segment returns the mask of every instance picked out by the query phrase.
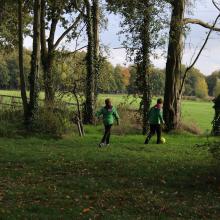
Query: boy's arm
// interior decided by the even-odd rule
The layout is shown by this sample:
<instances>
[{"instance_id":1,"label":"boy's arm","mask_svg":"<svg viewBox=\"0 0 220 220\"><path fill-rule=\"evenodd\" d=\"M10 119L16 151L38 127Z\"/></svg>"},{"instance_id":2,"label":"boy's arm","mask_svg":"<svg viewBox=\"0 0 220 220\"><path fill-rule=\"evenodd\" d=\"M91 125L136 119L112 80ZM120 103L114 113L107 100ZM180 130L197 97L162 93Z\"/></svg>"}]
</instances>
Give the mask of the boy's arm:
<instances>
[{"instance_id":1,"label":"boy's arm","mask_svg":"<svg viewBox=\"0 0 220 220\"><path fill-rule=\"evenodd\" d=\"M159 112L159 118L161 123L164 124L163 113L161 109Z\"/></svg>"},{"instance_id":2,"label":"boy's arm","mask_svg":"<svg viewBox=\"0 0 220 220\"><path fill-rule=\"evenodd\" d=\"M100 117L103 113L103 108L102 108L98 111L97 111L95 115L96 117Z\"/></svg>"},{"instance_id":3,"label":"boy's arm","mask_svg":"<svg viewBox=\"0 0 220 220\"><path fill-rule=\"evenodd\" d=\"M113 116L114 116L117 121L118 126L119 124L119 122L120 118L118 113L116 109L114 108Z\"/></svg>"}]
</instances>

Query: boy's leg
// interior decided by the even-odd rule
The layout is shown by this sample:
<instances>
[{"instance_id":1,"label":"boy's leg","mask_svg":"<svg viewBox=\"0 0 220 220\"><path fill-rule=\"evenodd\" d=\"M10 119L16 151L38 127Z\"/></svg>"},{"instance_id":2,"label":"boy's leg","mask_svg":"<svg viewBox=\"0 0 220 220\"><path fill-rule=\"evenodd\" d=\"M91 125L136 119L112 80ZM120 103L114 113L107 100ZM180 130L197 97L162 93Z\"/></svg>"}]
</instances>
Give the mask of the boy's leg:
<instances>
[{"instance_id":1,"label":"boy's leg","mask_svg":"<svg viewBox=\"0 0 220 220\"><path fill-rule=\"evenodd\" d=\"M150 127L150 131L148 135L147 136L146 141L145 139L145 144L148 144L151 138L155 133L155 125L152 125L151 123Z\"/></svg>"},{"instance_id":2,"label":"boy's leg","mask_svg":"<svg viewBox=\"0 0 220 220\"><path fill-rule=\"evenodd\" d=\"M106 144L109 144L111 132L111 129L112 125L108 125L107 128L106 142Z\"/></svg>"},{"instance_id":3,"label":"boy's leg","mask_svg":"<svg viewBox=\"0 0 220 220\"><path fill-rule=\"evenodd\" d=\"M105 131L103 137L101 141L101 143L106 143L106 140L108 129L107 125L105 125Z\"/></svg>"},{"instance_id":4,"label":"boy's leg","mask_svg":"<svg viewBox=\"0 0 220 220\"><path fill-rule=\"evenodd\" d=\"M161 137L162 129L160 124L158 124L156 129L157 137L157 144L160 144L161 140Z\"/></svg>"}]
</instances>

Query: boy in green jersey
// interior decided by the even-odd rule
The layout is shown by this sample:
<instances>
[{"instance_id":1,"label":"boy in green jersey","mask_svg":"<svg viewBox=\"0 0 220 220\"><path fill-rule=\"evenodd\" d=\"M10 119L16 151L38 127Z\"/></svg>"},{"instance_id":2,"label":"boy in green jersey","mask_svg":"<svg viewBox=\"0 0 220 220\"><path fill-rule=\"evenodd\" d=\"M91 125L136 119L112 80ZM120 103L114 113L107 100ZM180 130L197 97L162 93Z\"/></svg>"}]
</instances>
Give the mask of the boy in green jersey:
<instances>
[{"instance_id":1,"label":"boy in green jersey","mask_svg":"<svg viewBox=\"0 0 220 220\"><path fill-rule=\"evenodd\" d=\"M105 102L105 106L100 109L96 114L97 118L98 117L102 116L103 118L103 122L105 129L104 135L102 139L100 144L98 145L101 147L106 145L108 146L109 144L111 132L111 128L114 122L114 120L116 120L118 125L119 125L119 116L115 107L113 105L112 107L111 101L110 99L106 99Z\"/></svg>"},{"instance_id":2,"label":"boy in green jersey","mask_svg":"<svg viewBox=\"0 0 220 220\"><path fill-rule=\"evenodd\" d=\"M162 126L160 125L164 124L162 109L163 105L163 101L162 99L158 99L157 102L157 104L150 109L149 115L150 131L145 141L145 144L148 144L151 138L155 133L156 131L157 137L157 144L160 144L161 142L161 140Z\"/></svg>"}]
</instances>

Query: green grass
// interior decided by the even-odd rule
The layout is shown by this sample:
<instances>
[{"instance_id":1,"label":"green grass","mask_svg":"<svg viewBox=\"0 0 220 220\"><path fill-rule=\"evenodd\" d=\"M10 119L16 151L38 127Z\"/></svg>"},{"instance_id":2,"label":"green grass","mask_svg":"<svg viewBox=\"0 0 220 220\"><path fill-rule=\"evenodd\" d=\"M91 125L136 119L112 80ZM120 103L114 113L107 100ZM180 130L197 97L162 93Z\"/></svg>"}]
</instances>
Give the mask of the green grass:
<instances>
[{"instance_id":1,"label":"green grass","mask_svg":"<svg viewBox=\"0 0 220 220\"><path fill-rule=\"evenodd\" d=\"M210 132L211 128L211 123L213 119L214 113L213 107L212 109L213 104L212 102L198 101L183 101L182 106L182 113L183 121L190 124L195 124L204 132L209 133L206 131ZM131 97L127 99L127 95L100 95L99 98L99 102L100 104L104 103L105 98L108 97L112 99L113 104L117 106L122 103L126 103L133 108L138 108L138 101L134 102L131 101L133 100ZM17 91L1 91L0 89L0 94L11 95L20 96L20 93ZM41 93L39 97L43 98L43 93ZM132 104L131 105L128 103L132 102Z\"/></svg>"},{"instance_id":2,"label":"green grass","mask_svg":"<svg viewBox=\"0 0 220 220\"><path fill-rule=\"evenodd\" d=\"M97 148L101 135L100 128L86 127L87 136L83 139L76 136L66 137L62 140L46 139L34 137L15 139L0 138L0 219L114 219L118 220L131 219L215 219L219 219L220 211L219 181L220 167L206 150L197 148L194 144L203 144L207 138L188 135L173 135L165 136L168 144L160 145L154 144L155 139L147 146L143 145L144 137L139 135L125 136L112 135L112 143L110 148Z\"/></svg>"},{"instance_id":3,"label":"green grass","mask_svg":"<svg viewBox=\"0 0 220 220\"><path fill-rule=\"evenodd\" d=\"M57 140L40 137L34 137L0 138L0 219L111 219L115 220L134 219L209 219L218 220L220 215L220 193L219 189L220 173L219 162L215 160L206 149L196 147L197 144L204 144L207 140L205 136L196 136L184 134L180 135L176 134L164 135L168 142L163 145L155 145L155 137L149 145L143 145L144 137L140 135L113 135L110 148L98 148L97 144L100 140L102 133L102 127L88 126L86 130L86 138L80 138L74 135L65 137ZM210 123L213 116L212 103L197 101L183 101L183 120L188 123L195 123L205 131L211 127ZM121 95L108 95L116 106L126 99ZM17 91L0 91L0 94L19 95ZM100 104L104 101L106 95L100 95ZM131 108L137 108L139 103L132 103Z\"/></svg>"}]
</instances>

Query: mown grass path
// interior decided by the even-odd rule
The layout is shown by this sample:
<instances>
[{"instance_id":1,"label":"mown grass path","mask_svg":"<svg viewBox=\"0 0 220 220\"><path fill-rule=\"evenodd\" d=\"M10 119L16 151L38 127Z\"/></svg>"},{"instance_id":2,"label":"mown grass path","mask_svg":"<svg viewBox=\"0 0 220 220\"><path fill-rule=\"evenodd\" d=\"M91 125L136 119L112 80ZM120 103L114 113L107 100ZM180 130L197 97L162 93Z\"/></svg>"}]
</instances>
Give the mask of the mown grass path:
<instances>
[{"instance_id":1,"label":"mown grass path","mask_svg":"<svg viewBox=\"0 0 220 220\"><path fill-rule=\"evenodd\" d=\"M149 145L143 145L144 137L139 135L127 136L113 136L110 148L97 148L100 136L94 128L89 128L84 139L77 137L66 137L60 140L37 138L0 139L0 219L124 219L220 219L220 166L205 149L195 148L196 144L205 142L207 138L188 135L172 135L166 136L168 143L163 145L154 144L155 140Z\"/></svg>"}]
</instances>

